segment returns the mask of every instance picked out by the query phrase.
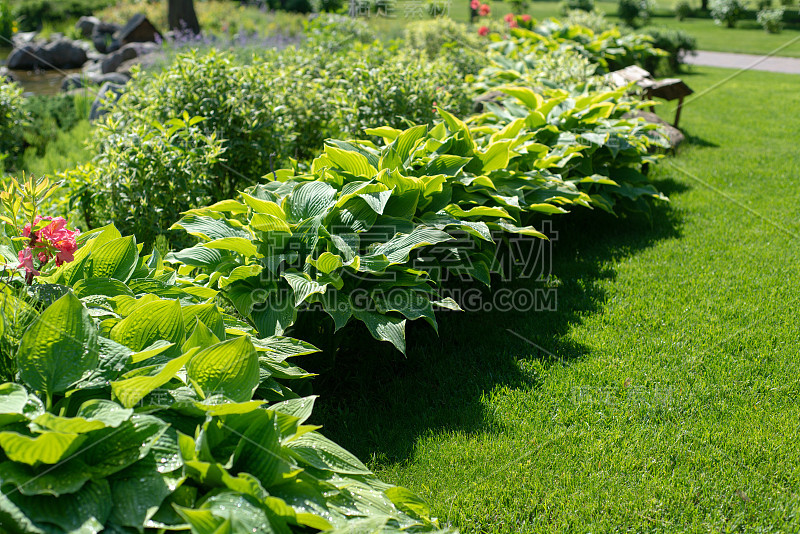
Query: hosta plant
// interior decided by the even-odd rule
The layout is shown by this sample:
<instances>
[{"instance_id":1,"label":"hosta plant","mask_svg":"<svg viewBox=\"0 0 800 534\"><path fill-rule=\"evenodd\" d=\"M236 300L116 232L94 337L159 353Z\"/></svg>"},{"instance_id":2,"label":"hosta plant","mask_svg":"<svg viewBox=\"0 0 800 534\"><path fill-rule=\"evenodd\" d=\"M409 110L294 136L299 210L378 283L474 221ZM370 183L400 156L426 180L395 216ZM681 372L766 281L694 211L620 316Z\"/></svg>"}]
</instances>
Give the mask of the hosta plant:
<instances>
[{"instance_id":1,"label":"hosta plant","mask_svg":"<svg viewBox=\"0 0 800 534\"><path fill-rule=\"evenodd\" d=\"M2 358L12 363L0 388L0 523L4 532L20 533L101 532L218 532L415 531L437 530L423 502L406 490L383 484L355 457L319 433L319 427L307 424L315 398L297 396L288 385L311 375L287 361L291 357L315 352L313 345L279 336L264 337L217 305L214 290L178 280L157 254L143 255L135 239L108 226L77 236L73 260L35 276L30 286L15 265L5 265L0 286L0 322ZM4 238L4 252L16 246ZM6 234L14 228L3 218Z\"/></svg>"}]
</instances>

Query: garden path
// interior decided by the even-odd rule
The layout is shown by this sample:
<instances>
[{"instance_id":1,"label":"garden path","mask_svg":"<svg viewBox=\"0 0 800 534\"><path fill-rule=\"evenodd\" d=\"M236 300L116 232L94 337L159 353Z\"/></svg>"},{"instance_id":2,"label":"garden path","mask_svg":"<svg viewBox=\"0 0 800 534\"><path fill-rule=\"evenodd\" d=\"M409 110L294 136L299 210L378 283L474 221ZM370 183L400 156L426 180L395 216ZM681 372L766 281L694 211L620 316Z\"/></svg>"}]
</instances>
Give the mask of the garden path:
<instances>
[{"instance_id":1,"label":"garden path","mask_svg":"<svg viewBox=\"0 0 800 534\"><path fill-rule=\"evenodd\" d=\"M706 51L698 51L696 56L689 56L685 58L686 63L693 65L715 67L754 70L767 71L794 74L800 74L800 59L784 57L730 53Z\"/></svg>"}]
</instances>

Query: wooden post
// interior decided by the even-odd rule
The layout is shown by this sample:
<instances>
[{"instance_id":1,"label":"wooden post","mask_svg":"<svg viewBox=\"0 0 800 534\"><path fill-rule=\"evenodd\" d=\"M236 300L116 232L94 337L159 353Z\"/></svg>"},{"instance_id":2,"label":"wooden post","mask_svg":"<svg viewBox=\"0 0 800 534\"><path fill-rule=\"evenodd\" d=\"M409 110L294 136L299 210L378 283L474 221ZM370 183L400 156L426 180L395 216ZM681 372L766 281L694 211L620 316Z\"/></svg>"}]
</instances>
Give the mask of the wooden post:
<instances>
[{"instance_id":1,"label":"wooden post","mask_svg":"<svg viewBox=\"0 0 800 534\"><path fill-rule=\"evenodd\" d=\"M678 126L679 121L682 109L684 98L682 95L679 99L679 102L677 107L676 110L675 120L673 125L677 128Z\"/></svg>"}]
</instances>

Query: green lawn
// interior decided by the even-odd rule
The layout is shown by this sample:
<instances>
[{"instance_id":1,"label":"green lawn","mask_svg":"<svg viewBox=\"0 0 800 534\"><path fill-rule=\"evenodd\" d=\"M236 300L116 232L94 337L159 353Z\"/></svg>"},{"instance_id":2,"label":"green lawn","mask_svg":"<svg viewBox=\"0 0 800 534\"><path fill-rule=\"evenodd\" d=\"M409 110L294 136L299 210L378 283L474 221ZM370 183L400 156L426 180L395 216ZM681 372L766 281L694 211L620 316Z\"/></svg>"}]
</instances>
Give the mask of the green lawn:
<instances>
[{"instance_id":1,"label":"green lawn","mask_svg":"<svg viewBox=\"0 0 800 534\"><path fill-rule=\"evenodd\" d=\"M442 318L438 338L424 325L412 329L407 359L374 352L374 347L353 347L339 365L352 374L333 373L318 379L320 417L327 435L368 461L381 478L411 488L430 502L436 515L465 532L797 532L800 528L800 417L798 369L800 362L800 273L799 162L796 145L800 115L784 111L800 108L797 76L748 72L687 103L682 121L692 143L653 170L660 188L671 196L671 206L657 210L652 217L617 220L599 213L558 222L553 271L559 279L557 312L451 314ZM703 68L687 78L698 94L722 81L733 72ZM494 288L533 288L522 281Z\"/></svg>"}]
</instances>

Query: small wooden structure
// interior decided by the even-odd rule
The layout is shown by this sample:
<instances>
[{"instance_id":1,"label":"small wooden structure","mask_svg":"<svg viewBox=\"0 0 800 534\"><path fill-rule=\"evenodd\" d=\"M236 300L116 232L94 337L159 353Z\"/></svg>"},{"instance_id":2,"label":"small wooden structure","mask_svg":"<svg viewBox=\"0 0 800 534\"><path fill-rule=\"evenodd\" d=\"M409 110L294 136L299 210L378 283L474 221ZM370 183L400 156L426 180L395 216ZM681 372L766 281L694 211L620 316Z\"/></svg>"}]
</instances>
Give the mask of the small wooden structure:
<instances>
[{"instance_id":1,"label":"small wooden structure","mask_svg":"<svg viewBox=\"0 0 800 534\"><path fill-rule=\"evenodd\" d=\"M161 35L155 27L142 12L133 16L124 27L117 32L114 37L123 45L135 42L156 42L162 39Z\"/></svg>"},{"instance_id":2,"label":"small wooden structure","mask_svg":"<svg viewBox=\"0 0 800 534\"><path fill-rule=\"evenodd\" d=\"M608 74L610 78L615 85L620 86L626 85L631 82L634 82L643 89L643 98L649 99L658 98L670 101L679 100L673 125L677 128L681 114L684 98L693 93L693 90L686 85L681 79L675 78L670 78L659 80L653 80L651 74L647 71L635 65ZM655 111L652 107L650 111Z\"/></svg>"}]
</instances>

